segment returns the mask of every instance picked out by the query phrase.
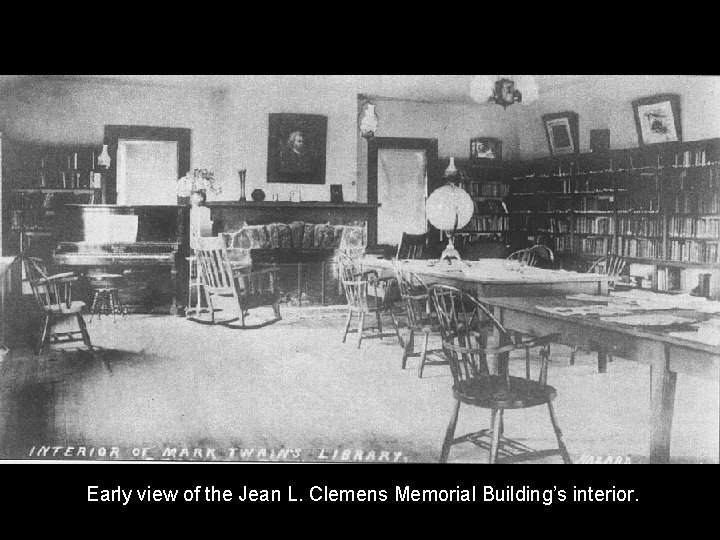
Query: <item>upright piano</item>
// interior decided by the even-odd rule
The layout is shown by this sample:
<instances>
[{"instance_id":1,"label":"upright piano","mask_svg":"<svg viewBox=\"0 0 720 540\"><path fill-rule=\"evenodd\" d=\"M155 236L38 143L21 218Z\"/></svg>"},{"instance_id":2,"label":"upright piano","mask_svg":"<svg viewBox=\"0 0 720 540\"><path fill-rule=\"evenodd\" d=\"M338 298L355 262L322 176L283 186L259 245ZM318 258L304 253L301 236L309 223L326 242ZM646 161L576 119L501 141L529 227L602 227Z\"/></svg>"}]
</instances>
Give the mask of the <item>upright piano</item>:
<instances>
[{"instance_id":1,"label":"upright piano","mask_svg":"<svg viewBox=\"0 0 720 540\"><path fill-rule=\"evenodd\" d=\"M53 256L54 265L78 268L104 268L169 267L172 292L171 314L178 314L178 300L183 298L182 279L178 279L178 272L185 276L185 259L189 251L189 208L182 206L160 206L154 205L132 206L102 205L65 205L62 211L61 226Z\"/></svg>"}]
</instances>

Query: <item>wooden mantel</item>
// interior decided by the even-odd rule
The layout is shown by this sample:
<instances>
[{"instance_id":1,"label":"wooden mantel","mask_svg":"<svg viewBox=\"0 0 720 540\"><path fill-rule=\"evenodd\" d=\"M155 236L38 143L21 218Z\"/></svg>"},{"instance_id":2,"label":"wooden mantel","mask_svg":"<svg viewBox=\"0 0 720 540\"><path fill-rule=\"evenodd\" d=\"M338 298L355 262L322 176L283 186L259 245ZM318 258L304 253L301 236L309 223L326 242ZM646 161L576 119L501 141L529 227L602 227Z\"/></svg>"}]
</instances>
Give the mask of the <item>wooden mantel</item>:
<instances>
[{"instance_id":1,"label":"wooden mantel","mask_svg":"<svg viewBox=\"0 0 720 540\"><path fill-rule=\"evenodd\" d=\"M257 224L277 222L307 221L316 223L327 222L333 224L344 224L356 221L365 221L368 226L368 240L376 238L374 228L377 223L377 210L380 205L376 203L372 203L312 201L295 202L285 201L210 201L206 204L211 210L211 219L215 222L216 232L223 232L238 229L242 222Z\"/></svg>"},{"instance_id":2,"label":"wooden mantel","mask_svg":"<svg viewBox=\"0 0 720 540\"><path fill-rule=\"evenodd\" d=\"M264 201L260 202L250 201L211 201L207 202L207 207L232 207L252 209L277 208L330 208L353 209L365 209L378 208L381 204L376 204L349 202L340 203L323 201L305 201L301 202L281 201Z\"/></svg>"}]
</instances>

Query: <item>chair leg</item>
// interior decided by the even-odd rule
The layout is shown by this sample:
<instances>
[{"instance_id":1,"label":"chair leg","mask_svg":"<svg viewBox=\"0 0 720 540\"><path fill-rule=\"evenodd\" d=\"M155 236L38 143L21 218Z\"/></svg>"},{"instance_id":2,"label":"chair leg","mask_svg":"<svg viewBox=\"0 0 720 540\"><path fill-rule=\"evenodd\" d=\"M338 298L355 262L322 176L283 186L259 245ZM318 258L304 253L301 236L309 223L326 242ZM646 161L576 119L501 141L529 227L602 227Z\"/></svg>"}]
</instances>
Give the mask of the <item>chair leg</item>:
<instances>
[{"instance_id":1,"label":"chair leg","mask_svg":"<svg viewBox=\"0 0 720 540\"><path fill-rule=\"evenodd\" d=\"M557 419L551 402L549 402L548 407L551 421L558 443L558 447L561 453L564 464L571 464L572 462L566 447L562 438L562 433L557 421Z\"/></svg>"},{"instance_id":2,"label":"chair leg","mask_svg":"<svg viewBox=\"0 0 720 540\"><path fill-rule=\"evenodd\" d=\"M456 399L455 407L448 426L446 430L446 434L443 443L439 463L446 463L449 455L450 448L451 448L458 417L460 405L460 401Z\"/></svg>"},{"instance_id":3,"label":"chair leg","mask_svg":"<svg viewBox=\"0 0 720 540\"><path fill-rule=\"evenodd\" d=\"M383 337L383 330L382 326L381 313L379 309L375 310L378 325L379 337L381 340Z\"/></svg>"},{"instance_id":4,"label":"chair leg","mask_svg":"<svg viewBox=\"0 0 720 540\"><path fill-rule=\"evenodd\" d=\"M603 352L598 352L598 373L606 373L607 371L607 354Z\"/></svg>"},{"instance_id":5,"label":"chair leg","mask_svg":"<svg viewBox=\"0 0 720 540\"><path fill-rule=\"evenodd\" d=\"M82 314L78 313L76 316L83 340L84 343L88 349L92 357L94 358L94 352L90 337Z\"/></svg>"},{"instance_id":6,"label":"chair leg","mask_svg":"<svg viewBox=\"0 0 720 540\"><path fill-rule=\"evenodd\" d=\"M525 350L526 368L526 379L530 381L530 350L527 346Z\"/></svg>"},{"instance_id":7,"label":"chair leg","mask_svg":"<svg viewBox=\"0 0 720 540\"><path fill-rule=\"evenodd\" d=\"M94 295L93 302L91 309L91 313L90 322L92 322L92 320L96 312L98 301L99 296L99 292L95 291Z\"/></svg>"},{"instance_id":8,"label":"chair leg","mask_svg":"<svg viewBox=\"0 0 720 540\"><path fill-rule=\"evenodd\" d=\"M491 413L492 431L492 440L489 461L492 464L496 463L499 449L499 444L501 433L501 427L503 415L503 409L492 409Z\"/></svg>"},{"instance_id":9,"label":"chair leg","mask_svg":"<svg viewBox=\"0 0 720 540\"><path fill-rule=\"evenodd\" d=\"M389 311L394 328L396 334L401 348L404 348L404 343L400 334L398 325L396 317L392 309L392 307Z\"/></svg>"},{"instance_id":10,"label":"chair leg","mask_svg":"<svg viewBox=\"0 0 720 540\"><path fill-rule=\"evenodd\" d=\"M414 330L411 329L408 340L403 350L403 354L401 366L402 369L405 369L406 367L407 358L414 353Z\"/></svg>"},{"instance_id":11,"label":"chair leg","mask_svg":"<svg viewBox=\"0 0 720 540\"><path fill-rule=\"evenodd\" d=\"M350 328L352 319L353 312L352 310L348 310L344 334L343 335L343 343L347 342L346 341L346 338Z\"/></svg>"},{"instance_id":12,"label":"chair leg","mask_svg":"<svg viewBox=\"0 0 720 540\"><path fill-rule=\"evenodd\" d=\"M240 322L242 327L246 326L245 325L245 310L242 305L239 307L240 317Z\"/></svg>"},{"instance_id":13,"label":"chair leg","mask_svg":"<svg viewBox=\"0 0 720 540\"><path fill-rule=\"evenodd\" d=\"M40 355L43 351L45 346L49 341L50 337L51 315L47 313L45 319L42 332L40 337L39 344L36 350L36 355Z\"/></svg>"},{"instance_id":14,"label":"chair leg","mask_svg":"<svg viewBox=\"0 0 720 540\"><path fill-rule=\"evenodd\" d=\"M365 312L360 312L359 314L358 329L358 341L357 348L360 350L363 337L365 317Z\"/></svg>"},{"instance_id":15,"label":"chair leg","mask_svg":"<svg viewBox=\"0 0 720 540\"><path fill-rule=\"evenodd\" d=\"M423 339L421 352L421 356L418 369L418 377L421 378L426 360L427 350L429 337L429 333L425 332Z\"/></svg>"}]
</instances>

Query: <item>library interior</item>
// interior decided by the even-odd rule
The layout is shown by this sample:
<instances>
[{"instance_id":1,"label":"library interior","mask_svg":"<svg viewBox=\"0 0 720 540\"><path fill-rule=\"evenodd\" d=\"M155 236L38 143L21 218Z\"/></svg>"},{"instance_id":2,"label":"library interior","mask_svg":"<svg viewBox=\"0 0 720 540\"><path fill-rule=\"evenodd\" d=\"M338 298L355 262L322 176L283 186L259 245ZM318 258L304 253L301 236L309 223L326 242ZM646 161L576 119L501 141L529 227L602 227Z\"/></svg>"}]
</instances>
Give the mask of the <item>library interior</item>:
<instances>
[{"instance_id":1,"label":"library interior","mask_svg":"<svg viewBox=\"0 0 720 540\"><path fill-rule=\"evenodd\" d=\"M480 463L719 463L720 429L720 76L671 75L1 75L0 80L0 460L131 460Z\"/></svg>"}]
</instances>

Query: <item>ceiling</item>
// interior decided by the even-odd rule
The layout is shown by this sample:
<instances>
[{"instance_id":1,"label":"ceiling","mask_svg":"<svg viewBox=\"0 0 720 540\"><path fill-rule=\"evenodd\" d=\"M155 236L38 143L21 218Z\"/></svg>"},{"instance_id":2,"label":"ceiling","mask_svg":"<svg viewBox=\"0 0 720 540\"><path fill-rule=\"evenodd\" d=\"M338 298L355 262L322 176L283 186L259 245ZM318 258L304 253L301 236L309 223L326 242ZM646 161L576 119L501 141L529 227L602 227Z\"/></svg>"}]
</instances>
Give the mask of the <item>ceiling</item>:
<instances>
[{"instance_id":1,"label":"ceiling","mask_svg":"<svg viewBox=\"0 0 720 540\"><path fill-rule=\"evenodd\" d=\"M312 88L346 88L351 92L366 94L377 99L413 100L431 102L469 103L473 102L469 95L471 75L59 75L48 76L28 75L0 75L0 86L40 78L102 82L102 83L186 87L190 86L220 90L230 89L252 83L282 87L289 85L306 85ZM599 94L613 95L636 83L638 78L653 79L651 83L670 76L604 75L535 75L541 100L544 94L577 90L589 98Z\"/></svg>"}]
</instances>

